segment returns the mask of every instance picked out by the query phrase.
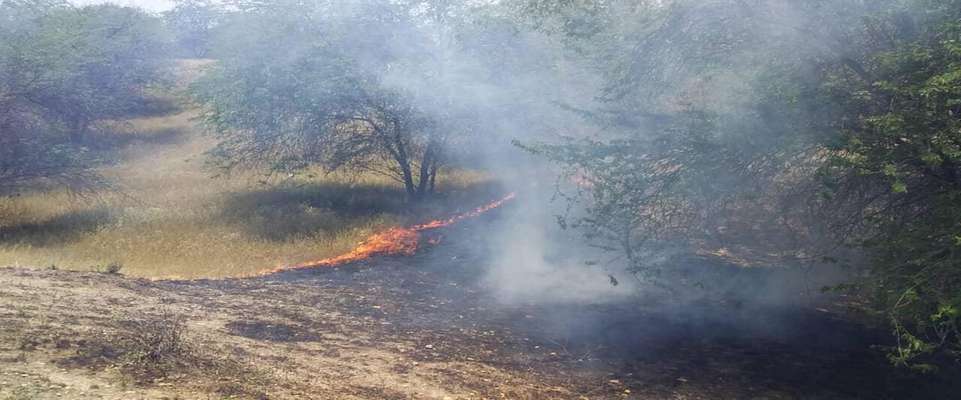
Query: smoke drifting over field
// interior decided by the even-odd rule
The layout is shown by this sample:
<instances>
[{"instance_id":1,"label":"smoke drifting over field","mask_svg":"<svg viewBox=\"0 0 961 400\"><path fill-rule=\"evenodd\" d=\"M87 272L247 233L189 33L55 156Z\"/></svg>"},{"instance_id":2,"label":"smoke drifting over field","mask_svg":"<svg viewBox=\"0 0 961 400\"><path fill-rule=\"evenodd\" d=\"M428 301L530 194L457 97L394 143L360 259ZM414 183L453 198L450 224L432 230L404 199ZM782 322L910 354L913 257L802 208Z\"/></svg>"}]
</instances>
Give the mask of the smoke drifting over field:
<instances>
[{"instance_id":1,"label":"smoke drifting over field","mask_svg":"<svg viewBox=\"0 0 961 400\"><path fill-rule=\"evenodd\" d=\"M506 301L516 299L553 301L599 299L630 292L630 279L621 276L622 285L612 287L610 274L622 275L618 268L584 267L586 248L575 241L573 232L559 232L553 217L566 205L551 201L555 176L546 163L514 146L512 142L552 141L563 135L584 137L599 130L572 109L596 108L602 79L598 72L572 59L558 38L529 29L517 30L518 20L488 3L420 3L412 7L405 2L372 1L324 2L308 5L280 2L251 3L248 15L226 18L218 29L210 55L227 65L248 65L267 59L281 73L312 86L314 80L338 78L311 77L314 71L299 73L299 63L313 63L312 52L329 51L349 65L349 73L400 99L416 117L425 141L443 143L442 168L482 168L504 183L504 192L518 191L502 231L482 233L498 239L494 249L489 280L491 290ZM273 37L280 51L249 45L252 37ZM566 249L547 243L563 237ZM292 31L278 26L285 23L291 24ZM504 193L491 193L493 199ZM262 50L271 54L252 54Z\"/></svg>"},{"instance_id":2,"label":"smoke drifting over field","mask_svg":"<svg viewBox=\"0 0 961 400\"><path fill-rule=\"evenodd\" d=\"M815 55L834 52L834 43L843 39L840 33L822 29L812 38L809 29L837 10L832 6L808 7L788 2L767 2L743 8L724 1L698 6L688 2L600 3L581 9L559 7L561 23L530 8L530 14L510 17L496 13L540 3L505 2L500 9L484 3L425 3L409 26L364 31L348 42L365 43L357 57L386 85L408 95L447 135L451 160L477 163L497 176L519 195L498 231L488 233L495 238L486 282L496 296L508 302L607 302L661 290L624 271L628 263L618 251L604 251L585 245L577 229L559 229L556 216L580 217L584 203L572 207L554 192L560 188L569 194L579 188L554 167L511 144L558 143L564 138L606 140L626 138L651 138L651 148L637 151L658 152L655 141L665 128L662 117L680 107L690 107L735 117L719 121L719 133L749 158L781 144L794 132L778 130L788 121L758 121L749 116L757 100L752 84L770 58L786 65L802 64ZM802 293L836 281L837 273L819 274L816 281L778 276L775 282L752 282L752 290L738 289L739 279L712 272L710 262L677 256L679 249L662 245L646 254L652 263L689 275L679 289L687 301L716 293L736 294L735 298L777 304L811 300ZM623 45L618 34L635 34L632 19L644 19L676 8L690 12L660 33L667 42L678 42L678 47L654 42L625 54L579 49L585 37L613 47ZM705 199L733 196L746 188L737 172L721 172L696 190ZM589 18L610 18L611 31L569 37L549 24L590 23ZM369 13L370 3L359 2L352 8L337 6L340 21L353 21ZM702 64L714 62L739 64L704 79ZM860 10L837 7L843 11L836 19L858 19ZM741 42L726 51L737 52L738 59L719 48L728 39ZM700 36L702 30L728 38L683 38ZM610 83L614 74L625 82Z\"/></svg>"},{"instance_id":3,"label":"smoke drifting over field","mask_svg":"<svg viewBox=\"0 0 961 400\"><path fill-rule=\"evenodd\" d=\"M802 5L781 0L747 5L734 2L592 2L572 7L537 1L478 2L360 1L300 2L282 1L201 3L219 9L204 37L206 56L217 60L226 73L205 95L208 99L225 98L218 121L231 130L256 132L246 144L228 138L223 154L254 154L261 166L281 160L295 168L311 162L333 145L311 139L311 121L344 112L334 106L315 114L316 104L344 102L349 108L371 96L385 96L389 112L401 110L411 127L413 152L439 142L441 168L461 167L486 169L519 195L496 231L484 233L495 238L486 283L503 301L604 302L659 290L624 270L632 266L616 243L595 240L593 247L584 244L578 228L560 229L555 217L580 218L591 201L571 205L554 193L559 187L567 192L593 190L567 178L541 155L533 155L512 144L564 143L563 138L632 139L636 153L658 158L663 134L677 128L671 114L686 108L714 114L715 136L733 150L718 148L715 171L690 184L695 216L684 230L714 230L707 210L716 199L734 198L765 181L750 181L729 167L781 145L797 131L781 129L791 122L778 115L757 117L755 81L769 64L796 66L819 54L832 54L844 35L830 30L812 30L817 24L855 20L870 7L854 5ZM654 249L643 249L643 262L681 274L700 275L682 264L704 265L676 255L696 250L682 241L702 234L662 238ZM350 167L354 161L342 157L367 150L350 143L351 148L334 148L333 167ZM758 292L784 294L778 303L799 295L794 283L781 289L754 288ZM688 277L680 288L696 298L704 279ZM223 96L234 82L243 83L244 101ZM260 138L280 131L292 140L265 145ZM643 25L671 13L677 14L645 34ZM660 222L640 222L635 236L643 237ZM170 8L162 1L137 4L153 11ZM714 281L712 291L729 292L723 283ZM312 143L303 148L282 147L292 143ZM727 160L724 151L737 152L736 160Z\"/></svg>"},{"instance_id":4,"label":"smoke drifting over field","mask_svg":"<svg viewBox=\"0 0 961 400\"><path fill-rule=\"evenodd\" d=\"M209 25L194 33L204 55L217 61L199 85L197 100L211 111L205 122L221 135L221 146L213 152L227 165L266 167L290 175L315 162L331 169L380 169L372 159L401 163L377 171L406 181L410 196L428 191L437 168L479 168L489 171L517 196L494 231L481 233L492 238L485 281L494 296L506 302L606 302L646 296L675 296L687 302L714 295L772 305L808 300L816 288L835 281L836 273L818 273L815 281L789 274L769 282L756 276L743 283L736 268L713 267L706 253L728 255L731 247L751 247L762 241L789 243L779 252L790 256L764 258L765 267L804 266L824 238L814 228L795 232L792 218L810 218L801 214L783 216L775 204L811 181L778 171L752 169L756 165L790 163L778 149L812 146L820 137L807 134L825 127L797 125L793 116L769 108L760 79L785 69L807 74L818 69L817 59L837 56L848 37L839 29L823 29L859 20L872 8L857 1L808 4L780 0L747 4L739 1L591 2L572 7L540 1L471 2L362 0L305 2L282 0L199 3ZM357 129L357 121L375 126L361 139L347 139L324 129ZM388 130L405 137L379 150L377 135ZM778 95L805 95L802 88L783 86L773 79ZM531 149L542 143L576 145L531 153L514 144ZM557 196L556 190L583 194L575 204ZM572 220L593 228L586 243ZM791 113L818 114L826 110L799 108ZM153 2L139 5L158 11L165 4ZM565 217L569 229L560 229L557 216ZM752 217L753 228L734 226ZM621 140L609 149L595 144ZM665 290L657 280L671 280Z\"/></svg>"},{"instance_id":5,"label":"smoke drifting over field","mask_svg":"<svg viewBox=\"0 0 961 400\"><path fill-rule=\"evenodd\" d=\"M233 287L238 301L293 306L257 321L217 320L204 328L261 342L279 335L347 365L358 359L326 348L331 331L358 348L372 348L377 337L354 334L366 330L393 334L382 387L409 382L425 368L448 372L434 360L556 376L556 382L588 370L624 398L641 385L683 398L701 398L726 380L754 397L786 397L755 390L754 376L790 388L820 384L821 377L794 380L810 370L831 374L838 365L865 383L867 375L887 376L890 364L932 372L945 364L956 370L961 349L961 135L961 0L68 0L0 0L0 261L171 279L156 286L218 295L218 286ZM650 360L669 371L654 382L641 377ZM570 398L595 397L593 388L562 389ZM805 388L789 397L844 398ZM673 391L692 379L704 385L692 393ZM101 195L96 204L73 201L76 193ZM361 397L392 397L389 392L359 392ZM326 383L337 374L303 379ZM297 286L284 296L271 290Z\"/></svg>"}]
</instances>

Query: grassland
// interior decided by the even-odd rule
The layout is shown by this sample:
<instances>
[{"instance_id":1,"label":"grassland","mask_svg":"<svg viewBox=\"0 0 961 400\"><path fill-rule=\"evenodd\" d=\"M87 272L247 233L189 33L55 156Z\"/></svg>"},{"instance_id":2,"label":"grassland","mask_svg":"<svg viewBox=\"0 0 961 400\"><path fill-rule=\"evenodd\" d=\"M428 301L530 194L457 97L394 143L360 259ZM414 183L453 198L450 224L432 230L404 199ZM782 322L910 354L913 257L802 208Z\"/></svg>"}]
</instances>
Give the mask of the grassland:
<instances>
[{"instance_id":1,"label":"grassland","mask_svg":"<svg viewBox=\"0 0 961 400\"><path fill-rule=\"evenodd\" d=\"M122 273L146 277L219 277L250 273L276 266L338 254L348 250L373 231L476 205L492 183L482 174L462 171L439 177L439 200L413 208L403 202L403 188L388 179L365 175L315 173L293 178L264 181L264 176L255 171L218 178L208 164L204 153L214 145L213 139L204 135L195 120L196 111L170 95L157 101L166 105L144 115L103 125L90 144L107 158L100 172L114 184L113 188L81 196L55 188L28 190L14 196L0 198L0 265L52 267L79 270L102 269L111 264L122 265Z\"/></svg>"}]
</instances>

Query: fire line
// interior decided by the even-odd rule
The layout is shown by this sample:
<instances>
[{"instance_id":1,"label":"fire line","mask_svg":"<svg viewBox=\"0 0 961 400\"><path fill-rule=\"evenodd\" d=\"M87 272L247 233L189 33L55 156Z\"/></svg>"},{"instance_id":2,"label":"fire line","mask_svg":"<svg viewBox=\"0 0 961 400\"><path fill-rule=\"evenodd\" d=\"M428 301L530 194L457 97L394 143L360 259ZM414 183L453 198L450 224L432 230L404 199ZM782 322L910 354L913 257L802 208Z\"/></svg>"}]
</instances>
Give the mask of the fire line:
<instances>
[{"instance_id":1,"label":"fire line","mask_svg":"<svg viewBox=\"0 0 961 400\"><path fill-rule=\"evenodd\" d=\"M332 257L289 266L280 266L255 275L267 275L285 271L334 267L376 256L391 255L413 255L419 247L420 239L420 232L449 226L463 220L476 217L501 206L515 197L515 193L511 192L501 199L479 207L471 211L456 215L446 219L432 221L407 227L395 227L371 235L352 250L344 254Z\"/></svg>"}]
</instances>

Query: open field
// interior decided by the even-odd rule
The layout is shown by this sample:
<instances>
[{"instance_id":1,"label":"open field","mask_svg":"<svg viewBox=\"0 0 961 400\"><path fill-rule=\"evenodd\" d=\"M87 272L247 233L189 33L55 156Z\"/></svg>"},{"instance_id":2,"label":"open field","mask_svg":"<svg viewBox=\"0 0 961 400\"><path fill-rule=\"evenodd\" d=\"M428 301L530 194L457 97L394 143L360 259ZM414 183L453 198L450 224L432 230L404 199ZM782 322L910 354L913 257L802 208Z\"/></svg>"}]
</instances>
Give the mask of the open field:
<instances>
[{"instance_id":1,"label":"open field","mask_svg":"<svg viewBox=\"0 0 961 400\"><path fill-rule=\"evenodd\" d=\"M469 1L433 0L0 0L0 400L344 399L349 400L862 400L961 399L961 0L744 1L740 0Z\"/></svg>"},{"instance_id":2,"label":"open field","mask_svg":"<svg viewBox=\"0 0 961 400\"><path fill-rule=\"evenodd\" d=\"M220 277L247 274L287 264L334 255L347 251L372 232L393 225L416 222L458 210L451 203L465 209L493 194L492 184L482 173L460 172L439 177L440 199L413 209L404 204L403 188L388 179L375 176L319 173L265 182L262 175L251 173L214 178L216 170L208 166L204 153L214 145L213 139L203 135L194 118L196 113L173 98L160 98L162 105L149 114L103 127L102 132L90 139L92 148L112 155L100 170L115 185L113 189L80 196L55 189L21 193L17 197L0 198L0 265L42 266L76 270L96 270L118 264L125 274L144 277Z\"/></svg>"},{"instance_id":3,"label":"open field","mask_svg":"<svg viewBox=\"0 0 961 400\"><path fill-rule=\"evenodd\" d=\"M709 303L678 314L631 301L619 303L540 304L502 303L484 284L482 267L490 255L479 232L489 231L499 212L442 230L444 241L411 257L371 259L334 269L288 272L260 278L159 282L100 273L0 268L0 395L0 399L213 399L220 398L275 399L898 399L950 398L961 379L916 375L891 366L867 346L888 335L853 323L829 303L818 308L728 307Z\"/></svg>"},{"instance_id":4,"label":"open field","mask_svg":"<svg viewBox=\"0 0 961 400\"><path fill-rule=\"evenodd\" d=\"M696 305L675 313L630 296L617 303L583 301L568 305L504 300L484 274L499 250L491 232L509 232L512 223L501 209L427 233L427 242L411 257L376 257L334 268L285 272L254 278L230 279L284 264L342 254L373 231L462 212L504 194L483 174L461 171L442 177L439 199L410 209L404 202L402 188L381 178L343 174L307 176L265 183L255 174L213 178L203 154L213 143L196 129L191 111L175 108L131 119L90 140L92 145L121 150L101 168L117 187L82 197L54 190L27 192L0 202L0 270L0 400L51 399L564 399L880 399L937 398L958 391L957 373L926 377L892 367L869 345L886 341L888 334L852 322L839 305L829 303L799 307ZM159 277L208 278L177 281L142 279ZM123 275L110 273L115 264Z\"/></svg>"}]
</instances>

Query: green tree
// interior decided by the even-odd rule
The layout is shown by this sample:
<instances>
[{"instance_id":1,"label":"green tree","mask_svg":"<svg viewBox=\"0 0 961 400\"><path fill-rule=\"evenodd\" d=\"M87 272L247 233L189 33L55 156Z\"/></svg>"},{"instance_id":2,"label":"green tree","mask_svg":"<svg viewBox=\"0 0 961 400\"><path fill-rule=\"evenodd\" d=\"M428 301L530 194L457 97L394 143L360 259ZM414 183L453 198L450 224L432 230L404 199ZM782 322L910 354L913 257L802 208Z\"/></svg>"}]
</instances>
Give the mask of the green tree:
<instances>
[{"instance_id":1,"label":"green tree","mask_svg":"<svg viewBox=\"0 0 961 400\"><path fill-rule=\"evenodd\" d=\"M0 5L0 139L4 143L0 187L9 188L19 187L29 181L47 180L78 187L100 180L90 170L91 160L80 144L91 122L121 115L138 107L146 88L162 78L164 41L159 21L138 10L107 5L76 8L60 2L5 0Z\"/></svg>"},{"instance_id":2,"label":"green tree","mask_svg":"<svg viewBox=\"0 0 961 400\"><path fill-rule=\"evenodd\" d=\"M858 266L868 274L854 285L875 301L869 309L891 322L900 341L890 356L895 363L922 365L928 355L959 355L958 315L961 265L958 260L960 203L959 180L959 76L961 5L955 0L745 3L738 1L619 2L615 1L516 2L537 28L557 33L573 51L595 65L607 82L602 106L582 112L606 132L601 138L522 146L562 164L566 175L579 183L568 190L581 212L561 222L582 228L590 241L626 256L628 268L655 277L665 269L655 264L671 245L686 255L718 238L739 238L739 243L755 248L770 243L770 252L789 255L768 263L801 265L847 253L851 244L871 260Z\"/></svg>"},{"instance_id":3,"label":"green tree","mask_svg":"<svg viewBox=\"0 0 961 400\"><path fill-rule=\"evenodd\" d=\"M891 320L900 341L890 358L897 363L926 367L931 355L948 353L958 357L961 346L961 168L961 2L945 0L916 3L925 12L911 19L883 16L871 22L873 29L884 33L888 44L856 61L860 67L841 65L825 75L824 88L846 112L838 124L842 135L832 149L831 161L821 169L834 204L841 204L840 224L856 233L854 239L872 252L871 275L865 287L875 300L873 308Z\"/></svg>"},{"instance_id":4,"label":"green tree","mask_svg":"<svg viewBox=\"0 0 961 400\"><path fill-rule=\"evenodd\" d=\"M164 19L168 29L174 37L174 44L185 57L201 58L206 57L209 51L210 43L215 28L223 16L224 12L219 5L209 0L178 0L172 9L164 13Z\"/></svg>"},{"instance_id":5,"label":"green tree","mask_svg":"<svg viewBox=\"0 0 961 400\"><path fill-rule=\"evenodd\" d=\"M29 20L8 33L15 38L8 42L4 52L5 78L12 93L42 109L43 114L61 121L73 140L79 142L92 121L122 115L140 105L146 88L161 80L166 61L164 52L166 42L160 21L136 9L107 5L76 8L57 3L44 7L43 3L7 1L8 8L24 15L30 15Z\"/></svg>"},{"instance_id":6,"label":"green tree","mask_svg":"<svg viewBox=\"0 0 961 400\"><path fill-rule=\"evenodd\" d=\"M416 49L407 45L400 47L392 36L411 39L405 43L418 43L408 9L386 2L359 3L356 9L349 7L328 8L326 3L309 6L278 3L254 3L228 21L219 31L214 53L219 62L195 87L196 98L206 107L205 122L222 141L212 153L223 167L250 166L262 167L272 172L294 173L316 164L332 171L343 168L379 173L402 183L410 199L420 199L434 190L438 170L443 160L444 133L403 87L386 85L383 80L392 64Z\"/></svg>"},{"instance_id":7,"label":"green tree","mask_svg":"<svg viewBox=\"0 0 961 400\"><path fill-rule=\"evenodd\" d=\"M556 33L606 80L598 96L601 105L582 111L583 116L601 129L595 138L524 147L561 163L568 178L581 183L567 189L566 197L583 206L563 222L583 229L593 244L616 251L634 272L651 278L672 272L669 266L680 264L664 254L682 255L724 246L734 241L754 241L758 262L806 265L819 257L826 239L808 207L788 207L790 202L816 186L811 173L816 169L821 141L830 136L828 122L834 112L816 91L819 60L837 56L843 32L828 33L815 28L829 16L840 27L852 21L854 12L838 12L855 3L832 6L770 2L749 7L738 1L699 2L695 1L651 2L606 1L560 2L521 1L519 6L537 28Z\"/></svg>"},{"instance_id":8,"label":"green tree","mask_svg":"<svg viewBox=\"0 0 961 400\"><path fill-rule=\"evenodd\" d=\"M162 82L164 69L167 65L167 36L160 20L137 9L108 5L98 5L78 9L58 8L46 15L37 34L44 52L43 57L57 57L59 60L37 59L41 66L55 66L45 71L47 75L43 87L38 87L33 100L67 122L73 141L81 141L91 122L106 118L121 116L141 106L145 91L150 85Z\"/></svg>"}]
</instances>

